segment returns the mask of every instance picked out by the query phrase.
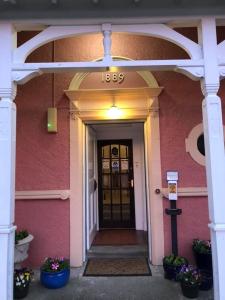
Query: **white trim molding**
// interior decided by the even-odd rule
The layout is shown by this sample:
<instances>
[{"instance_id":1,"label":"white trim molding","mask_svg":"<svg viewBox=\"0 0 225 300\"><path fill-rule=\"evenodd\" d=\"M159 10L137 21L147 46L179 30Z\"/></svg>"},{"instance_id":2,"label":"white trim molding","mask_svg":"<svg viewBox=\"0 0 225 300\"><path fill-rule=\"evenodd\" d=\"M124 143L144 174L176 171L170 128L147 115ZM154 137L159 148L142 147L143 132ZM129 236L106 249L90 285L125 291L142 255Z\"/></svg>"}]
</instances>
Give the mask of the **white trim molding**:
<instances>
[{"instance_id":1,"label":"white trim molding","mask_svg":"<svg viewBox=\"0 0 225 300\"><path fill-rule=\"evenodd\" d=\"M178 197L204 197L208 196L207 187L187 187L183 188L178 188ZM168 198L168 192L167 188L162 188L161 193L162 196L166 198Z\"/></svg>"},{"instance_id":2,"label":"white trim molding","mask_svg":"<svg viewBox=\"0 0 225 300\"><path fill-rule=\"evenodd\" d=\"M203 124L201 123L197 125L190 131L190 132L188 136L185 140L186 153L187 152L188 152L192 158L194 160L198 163L203 166L205 166L205 156L201 154L199 150L198 151L197 143L198 139L203 132Z\"/></svg>"},{"instance_id":3,"label":"white trim molding","mask_svg":"<svg viewBox=\"0 0 225 300\"><path fill-rule=\"evenodd\" d=\"M16 192L15 196L16 200L53 200L51 199L67 200L70 196L70 190L33 190L29 191L16 191Z\"/></svg>"}]
</instances>

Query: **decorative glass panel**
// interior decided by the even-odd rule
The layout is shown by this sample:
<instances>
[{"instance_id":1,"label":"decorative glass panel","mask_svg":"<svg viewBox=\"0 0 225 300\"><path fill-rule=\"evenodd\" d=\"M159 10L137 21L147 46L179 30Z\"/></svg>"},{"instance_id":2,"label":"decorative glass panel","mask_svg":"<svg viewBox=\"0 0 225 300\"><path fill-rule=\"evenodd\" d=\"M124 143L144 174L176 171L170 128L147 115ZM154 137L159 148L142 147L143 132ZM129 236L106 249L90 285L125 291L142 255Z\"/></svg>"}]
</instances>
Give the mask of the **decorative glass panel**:
<instances>
[{"instance_id":1,"label":"decorative glass panel","mask_svg":"<svg viewBox=\"0 0 225 300\"><path fill-rule=\"evenodd\" d=\"M122 145L120 145L120 157L123 158L128 158L128 146Z\"/></svg>"},{"instance_id":2,"label":"decorative glass panel","mask_svg":"<svg viewBox=\"0 0 225 300\"><path fill-rule=\"evenodd\" d=\"M128 160L126 159L122 159L121 162L121 173L128 173L128 166L129 168Z\"/></svg>"},{"instance_id":3,"label":"decorative glass panel","mask_svg":"<svg viewBox=\"0 0 225 300\"><path fill-rule=\"evenodd\" d=\"M119 154L119 145L111 145L111 152L112 158L118 158Z\"/></svg>"},{"instance_id":4,"label":"decorative glass panel","mask_svg":"<svg viewBox=\"0 0 225 300\"><path fill-rule=\"evenodd\" d=\"M112 173L118 173L119 171L119 160L114 160L116 159L112 160Z\"/></svg>"},{"instance_id":5,"label":"decorative glass panel","mask_svg":"<svg viewBox=\"0 0 225 300\"><path fill-rule=\"evenodd\" d=\"M107 146L102 147L102 157L105 158L110 158L110 145L105 145Z\"/></svg>"},{"instance_id":6,"label":"decorative glass panel","mask_svg":"<svg viewBox=\"0 0 225 300\"><path fill-rule=\"evenodd\" d=\"M108 159L103 159L102 161L102 165L103 173L110 173L110 160Z\"/></svg>"}]
</instances>

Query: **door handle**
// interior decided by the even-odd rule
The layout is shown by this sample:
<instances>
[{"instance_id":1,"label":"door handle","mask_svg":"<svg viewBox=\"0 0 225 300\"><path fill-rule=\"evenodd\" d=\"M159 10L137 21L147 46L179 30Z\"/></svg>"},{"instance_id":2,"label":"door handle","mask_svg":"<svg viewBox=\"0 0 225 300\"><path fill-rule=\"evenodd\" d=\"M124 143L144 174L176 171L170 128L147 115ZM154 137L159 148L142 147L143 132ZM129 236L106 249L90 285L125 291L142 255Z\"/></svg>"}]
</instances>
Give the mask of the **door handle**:
<instances>
[{"instance_id":1,"label":"door handle","mask_svg":"<svg viewBox=\"0 0 225 300\"><path fill-rule=\"evenodd\" d=\"M135 187L134 186L134 180L132 179L131 178L130 183L131 188Z\"/></svg>"}]
</instances>

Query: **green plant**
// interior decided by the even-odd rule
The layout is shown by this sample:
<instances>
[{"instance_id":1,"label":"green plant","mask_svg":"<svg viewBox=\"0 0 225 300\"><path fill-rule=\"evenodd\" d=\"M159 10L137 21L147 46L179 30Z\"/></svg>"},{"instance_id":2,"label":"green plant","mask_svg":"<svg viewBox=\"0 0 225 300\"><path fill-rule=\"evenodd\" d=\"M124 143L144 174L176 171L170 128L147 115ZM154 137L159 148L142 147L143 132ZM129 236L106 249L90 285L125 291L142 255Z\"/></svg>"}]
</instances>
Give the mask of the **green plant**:
<instances>
[{"instance_id":1,"label":"green plant","mask_svg":"<svg viewBox=\"0 0 225 300\"><path fill-rule=\"evenodd\" d=\"M27 237L29 234L27 230L23 230L19 231L16 231L15 236L15 243L18 244L18 241L23 239Z\"/></svg>"},{"instance_id":2,"label":"green plant","mask_svg":"<svg viewBox=\"0 0 225 300\"><path fill-rule=\"evenodd\" d=\"M168 256L165 256L163 259L163 265L172 265L174 260L175 260L175 256L176 255L172 254Z\"/></svg>"},{"instance_id":3,"label":"green plant","mask_svg":"<svg viewBox=\"0 0 225 300\"><path fill-rule=\"evenodd\" d=\"M184 265L181 269L178 275L178 279L189 285L200 285L201 283L201 276L199 270L195 268L191 265Z\"/></svg>"},{"instance_id":4,"label":"green plant","mask_svg":"<svg viewBox=\"0 0 225 300\"><path fill-rule=\"evenodd\" d=\"M61 271L65 269L69 269L70 267L70 265L69 260L63 257L57 258L59 257L53 257L55 258L49 257L47 258L46 258L42 266L41 265L41 270L45 272L49 272L53 273Z\"/></svg>"},{"instance_id":5,"label":"green plant","mask_svg":"<svg viewBox=\"0 0 225 300\"><path fill-rule=\"evenodd\" d=\"M193 241L192 247L193 251L198 252L196 253L207 254L211 254L211 242L209 240L205 240L195 239Z\"/></svg>"},{"instance_id":6,"label":"green plant","mask_svg":"<svg viewBox=\"0 0 225 300\"><path fill-rule=\"evenodd\" d=\"M164 265L171 265L175 267L177 267L187 264L187 262L186 258L179 256L175 256L174 254L170 254L172 255L166 256L164 257L163 262Z\"/></svg>"}]
</instances>

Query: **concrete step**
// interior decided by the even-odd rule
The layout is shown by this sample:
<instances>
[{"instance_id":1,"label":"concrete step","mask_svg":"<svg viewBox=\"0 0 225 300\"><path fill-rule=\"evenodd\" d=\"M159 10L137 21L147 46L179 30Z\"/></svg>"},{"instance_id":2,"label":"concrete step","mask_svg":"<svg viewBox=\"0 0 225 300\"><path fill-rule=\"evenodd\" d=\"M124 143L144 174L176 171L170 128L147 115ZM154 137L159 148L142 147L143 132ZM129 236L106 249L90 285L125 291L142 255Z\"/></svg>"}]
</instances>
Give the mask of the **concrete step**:
<instances>
[{"instance_id":1,"label":"concrete step","mask_svg":"<svg viewBox=\"0 0 225 300\"><path fill-rule=\"evenodd\" d=\"M148 257L148 250L147 245L129 245L125 246L92 246L88 252L87 255L88 258L107 258L126 257Z\"/></svg>"}]
</instances>

